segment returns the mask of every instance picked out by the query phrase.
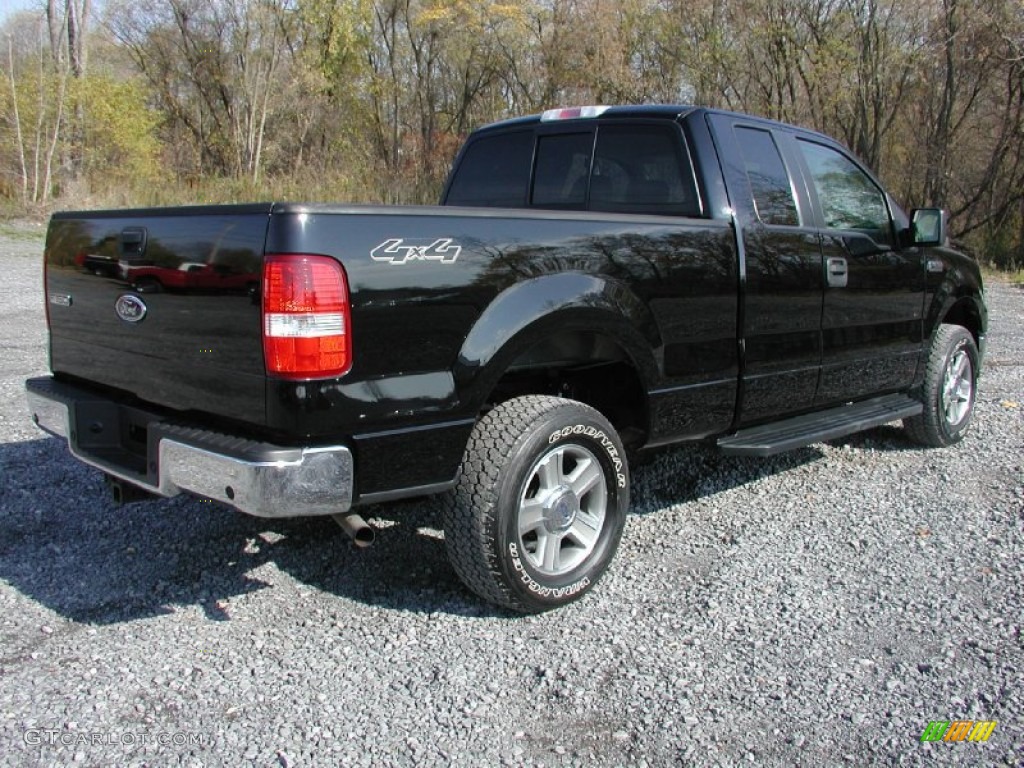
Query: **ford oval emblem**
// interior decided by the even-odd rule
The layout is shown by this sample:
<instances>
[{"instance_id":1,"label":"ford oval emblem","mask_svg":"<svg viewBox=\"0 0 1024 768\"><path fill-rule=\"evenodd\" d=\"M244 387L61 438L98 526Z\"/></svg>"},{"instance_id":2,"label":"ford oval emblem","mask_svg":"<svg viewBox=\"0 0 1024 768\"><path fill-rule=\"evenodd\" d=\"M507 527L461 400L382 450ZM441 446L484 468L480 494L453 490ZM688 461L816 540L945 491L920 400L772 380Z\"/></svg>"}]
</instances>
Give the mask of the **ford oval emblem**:
<instances>
[{"instance_id":1,"label":"ford oval emblem","mask_svg":"<svg viewBox=\"0 0 1024 768\"><path fill-rule=\"evenodd\" d=\"M130 294L126 294L119 297L115 304L115 310L119 318L126 322L133 323L141 322L146 316L148 309L145 303L137 296Z\"/></svg>"}]
</instances>

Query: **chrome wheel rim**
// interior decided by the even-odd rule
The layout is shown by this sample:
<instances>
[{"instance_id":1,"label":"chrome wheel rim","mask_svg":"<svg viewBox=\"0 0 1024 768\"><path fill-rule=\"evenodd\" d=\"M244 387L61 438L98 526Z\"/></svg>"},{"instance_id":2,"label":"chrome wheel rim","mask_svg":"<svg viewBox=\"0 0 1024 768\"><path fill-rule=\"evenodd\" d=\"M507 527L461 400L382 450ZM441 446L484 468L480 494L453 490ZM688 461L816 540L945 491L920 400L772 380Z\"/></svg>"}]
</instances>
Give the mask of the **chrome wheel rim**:
<instances>
[{"instance_id":1,"label":"chrome wheel rim","mask_svg":"<svg viewBox=\"0 0 1024 768\"><path fill-rule=\"evenodd\" d=\"M970 410L973 393L973 370L970 358L966 350L960 349L950 359L945 371L942 393L942 406L947 424L951 429L959 426L966 418Z\"/></svg>"},{"instance_id":2,"label":"chrome wheel rim","mask_svg":"<svg viewBox=\"0 0 1024 768\"><path fill-rule=\"evenodd\" d=\"M547 576L561 576L575 569L589 557L597 545L605 521L608 498L607 479L603 468L594 454L582 446L573 444L555 447L543 455L532 467L519 501L518 522L518 539L523 557L533 569Z\"/></svg>"}]
</instances>

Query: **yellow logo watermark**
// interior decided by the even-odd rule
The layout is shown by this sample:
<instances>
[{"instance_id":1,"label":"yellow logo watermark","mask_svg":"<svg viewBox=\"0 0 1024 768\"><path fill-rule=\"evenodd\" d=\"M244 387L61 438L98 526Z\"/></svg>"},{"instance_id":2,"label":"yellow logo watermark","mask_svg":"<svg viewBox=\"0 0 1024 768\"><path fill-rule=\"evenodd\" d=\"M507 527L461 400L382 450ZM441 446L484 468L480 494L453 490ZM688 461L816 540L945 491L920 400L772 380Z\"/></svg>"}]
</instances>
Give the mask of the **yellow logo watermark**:
<instances>
[{"instance_id":1,"label":"yellow logo watermark","mask_svg":"<svg viewBox=\"0 0 1024 768\"><path fill-rule=\"evenodd\" d=\"M956 742L968 741L973 742L987 742L995 729L998 721L975 721L963 720L961 721L931 721L920 738L921 742L935 742L939 741Z\"/></svg>"}]
</instances>

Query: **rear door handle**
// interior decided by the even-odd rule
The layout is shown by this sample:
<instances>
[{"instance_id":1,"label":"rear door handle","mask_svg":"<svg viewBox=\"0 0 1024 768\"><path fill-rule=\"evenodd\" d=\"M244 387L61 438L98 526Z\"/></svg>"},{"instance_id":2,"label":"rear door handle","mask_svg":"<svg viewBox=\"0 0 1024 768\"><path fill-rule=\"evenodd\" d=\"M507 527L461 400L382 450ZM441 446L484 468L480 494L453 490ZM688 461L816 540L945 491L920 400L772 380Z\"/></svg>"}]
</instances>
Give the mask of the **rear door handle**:
<instances>
[{"instance_id":1,"label":"rear door handle","mask_svg":"<svg viewBox=\"0 0 1024 768\"><path fill-rule=\"evenodd\" d=\"M148 236L146 228L142 227L127 227L122 230L120 235L121 253L122 256L128 256L141 257L144 253L146 248Z\"/></svg>"},{"instance_id":2,"label":"rear door handle","mask_svg":"<svg viewBox=\"0 0 1024 768\"><path fill-rule=\"evenodd\" d=\"M832 288L845 288L848 284L848 267L846 258L836 257L827 258L826 265L826 269L828 286Z\"/></svg>"}]
</instances>

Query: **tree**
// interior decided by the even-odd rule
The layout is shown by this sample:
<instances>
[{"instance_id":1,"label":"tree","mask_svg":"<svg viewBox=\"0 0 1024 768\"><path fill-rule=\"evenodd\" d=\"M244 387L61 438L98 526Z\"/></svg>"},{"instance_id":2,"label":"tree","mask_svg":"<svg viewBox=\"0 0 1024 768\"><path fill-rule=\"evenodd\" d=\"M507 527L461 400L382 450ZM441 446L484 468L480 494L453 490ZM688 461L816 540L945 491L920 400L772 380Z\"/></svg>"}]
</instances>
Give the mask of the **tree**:
<instances>
[{"instance_id":1,"label":"tree","mask_svg":"<svg viewBox=\"0 0 1024 768\"><path fill-rule=\"evenodd\" d=\"M145 0L141 3L125 2L111 14L109 24L113 34L131 54L140 71L149 82L171 120L191 135L192 167L187 172L225 174L238 178L246 176L258 183L262 171L267 124L277 106L277 77L295 16L285 0Z\"/></svg>"},{"instance_id":2,"label":"tree","mask_svg":"<svg viewBox=\"0 0 1024 768\"><path fill-rule=\"evenodd\" d=\"M33 204L45 202L53 195L54 161L60 142L65 122L65 108L69 69L65 67L59 69L51 64L41 21L24 15L20 21L24 34L17 56L13 33L7 33L7 76L10 98L14 138L13 146L8 147L8 155L14 155L19 174L22 203Z\"/></svg>"}]
</instances>

